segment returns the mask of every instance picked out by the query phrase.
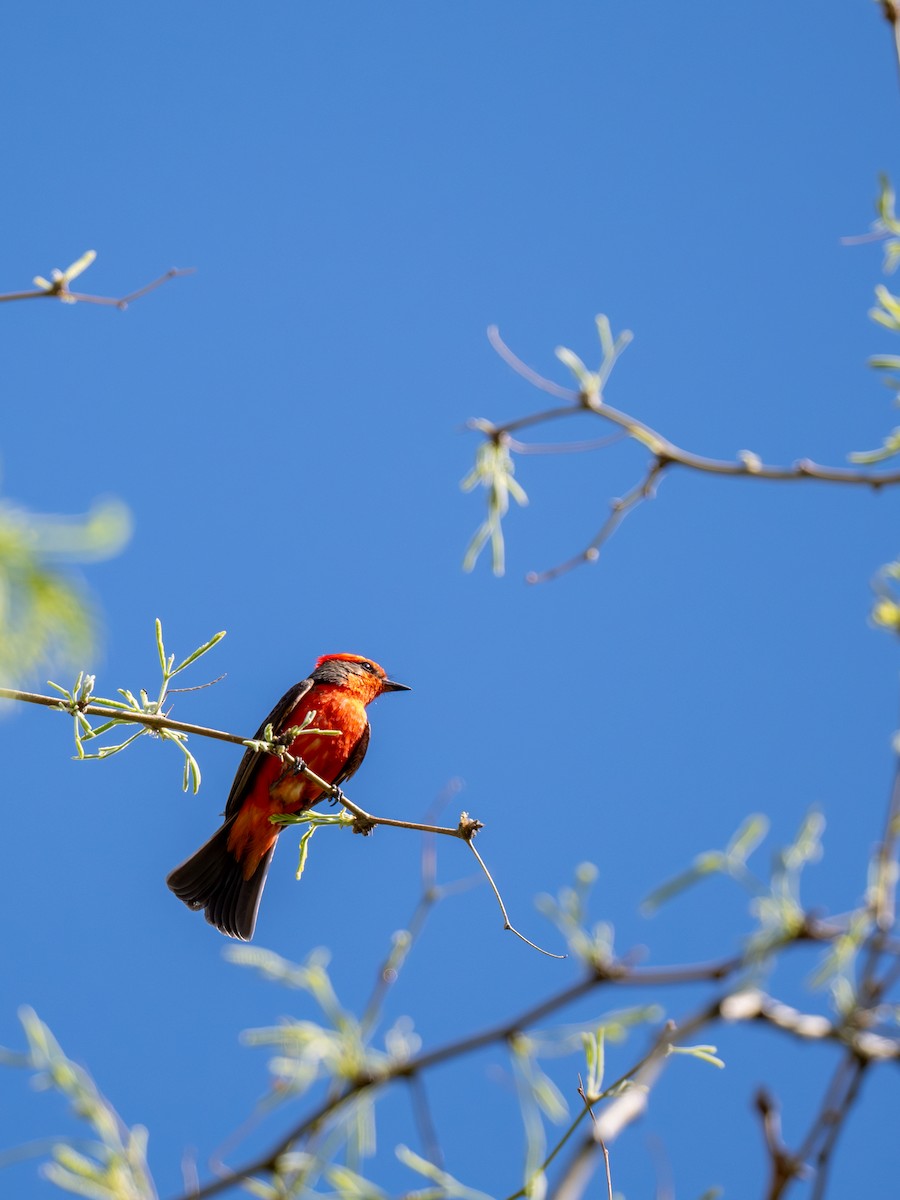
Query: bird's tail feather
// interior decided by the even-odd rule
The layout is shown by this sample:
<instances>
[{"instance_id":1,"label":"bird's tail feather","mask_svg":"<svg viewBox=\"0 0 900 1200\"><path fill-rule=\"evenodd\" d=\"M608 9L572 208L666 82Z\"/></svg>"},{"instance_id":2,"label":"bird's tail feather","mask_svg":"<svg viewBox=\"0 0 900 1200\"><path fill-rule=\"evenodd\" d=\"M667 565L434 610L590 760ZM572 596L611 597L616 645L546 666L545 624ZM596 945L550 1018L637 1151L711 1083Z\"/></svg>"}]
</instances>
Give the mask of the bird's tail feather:
<instances>
[{"instance_id":1,"label":"bird's tail feather","mask_svg":"<svg viewBox=\"0 0 900 1200\"><path fill-rule=\"evenodd\" d=\"M274 844L263 857L250 879L244 879L242 867L228 848L228 839L234 819L232 816L192 857L171 872L167 878L169 889L193 910L203 909L207 921L228 936L249 941L252 937L266 876L274 848Z\"/></svg>"}]
</instances>

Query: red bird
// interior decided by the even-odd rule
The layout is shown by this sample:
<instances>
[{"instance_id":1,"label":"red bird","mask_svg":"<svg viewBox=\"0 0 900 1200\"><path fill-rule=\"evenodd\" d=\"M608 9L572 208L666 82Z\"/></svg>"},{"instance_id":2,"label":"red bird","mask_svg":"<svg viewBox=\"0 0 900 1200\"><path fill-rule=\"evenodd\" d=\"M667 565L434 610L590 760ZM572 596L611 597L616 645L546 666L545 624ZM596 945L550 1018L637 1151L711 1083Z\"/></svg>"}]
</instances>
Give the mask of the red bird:
<instances>
[{"instance_id":1,"label":"red bird","mask_svg":"<svg viewBox=\"0 0 900 1200\"><path fill-rule=\"evenodd\" d=\"M167 877L168 887L192 909L204 909L207 921L227 935L244 940L251 940L266 876L281 828L268 820L272 814L294 813L308 809L323 798L323 791L271 754L248 749L240 763L226 803L224 824L203 847ZM383 692L409 690L408 686L388 680L382 666L353 653L319 657L312 674L289 690L266 718L255 736L260 739L270 723L276 736L304 722L311 712L315 729L338 731L338 735L299 734L288 748L291 755L302 760L317 776L336 786L353 776L363 761L371 735L365 707Z\"/></svg>"}]
</instances>

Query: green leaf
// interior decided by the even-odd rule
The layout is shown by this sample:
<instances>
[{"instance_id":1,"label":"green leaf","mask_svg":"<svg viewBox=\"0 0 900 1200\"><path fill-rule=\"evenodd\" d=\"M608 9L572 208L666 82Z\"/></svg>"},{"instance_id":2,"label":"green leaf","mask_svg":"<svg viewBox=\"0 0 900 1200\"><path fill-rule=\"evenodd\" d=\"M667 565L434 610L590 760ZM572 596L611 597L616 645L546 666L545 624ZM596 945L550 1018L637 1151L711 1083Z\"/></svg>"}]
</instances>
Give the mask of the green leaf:
<instances>
[{"instance_id":1,"label":"green leaf","mask_svg":"<svg viewBox=\"0 0 900 1200\"><path fill-rule=\"evenodd\" d=\"M156 642L161 670L164 676L166 673L166 665L167 661L163 639L162 625L160 619L156 617L155 624Z\"/></svg>"},{"instance_id":2,"label":"green leaf","mask_svg":"<svg viewBox=\"0 0 900 1200\"><path fill-rule=\"evenodd\" d=\"M555 351L555 356L569 369L582 387L592 376L583 362L573 351L560 345Z\"/></svg>"},{"instance_id":3,"label":"green leaf","mask_svg":"<svg viewBox=\"0 0 900 1200\"><path fill-rule=\"evenodd\" d=\"M667 1048L667 1055L677 1054L696 1058L724 1070L725 1062L716 1056L716 1047L712 1045L680 1046L670 1044Z\"/></svg>"},{"instance_id":4,"label":"green leaf","mask_svg":"<svg viewBox=\"0 0 900 1200\"><path fill-rule=\"evenodd\" d=\"M824 815L817 808L811 808L801 824L794 842L783 851L783 857L785 868L790 871L797 871L807 864L819 860L822 855L821 837L826 824Z\"/></svg>"},{"instance_id":5,"label":"green leaf","mask_svg":"<svg viewBox=\"0 0 900 1200\"><path fill-rule=\"evenodd\" d=\"M863 452L854 452L848 455L849 461L861 465L872 465L886 460L900 452L900 427L895 427L885 439L882 446L874 450Z\"/></svg>"},{"instance_id":6,"label":"green leaf","mask_svg":"<svg viewBox=\"0 0 900 1200\"><path fill-rule=\"evenodd\" d=\"M175 675L183 670L209 651L223 639L226 635L226 631L222 630L217 633L205 643L197 649L180 663L180 664L168 673L171 675Z\"/></svg>"},{"instance_id":7,"label":"green leaf","mask_svg":"<svg viewBox=\"0 0 900 1200\"><path fill-rule=\"evenodd\" d=\"M464 556L463 569L471 572L484 546L490 541L492 548L492 564L495 575L502 575L504 571L504 548L502 522L508 511L510 495L520 506L528 503L527 494L513 478L515 467L507 442L502 439L488 439L477 449L475 469L461 482L466 491L478 484L486 488L488 515L473 537Z\"/></svg>"},{"instance_id":8,"label":"green leaf","mask_svg":"<svg viewBox=\"0 0 900 1200\"><path fill-rule=\"evenodd\" d=\"M596 325L601 346L602 355L604 360L612 358L615 354L615 345L611 330L611 326L608 317L604 314L598 314L595 318Z\"/></svg>"},{"instance_id":9,"label":"green leaf","mask_svg":"<svg viewBox=\"0 0 900 1200\"><path fill-rule=\"evenodd\" d=\"M69 282L81 275L96 259L96 252L93 250L89 250L62 272L63 278Z\"/></svg>"},{"instance_id":10,"label":"green leaf","mask_svg":"<svg viewBox=\"0 0 900 1200\"><path fill-rule=\"evenodd\" d=\"M900 225L895 218L895 194L887 174L881 173L879 177L879 192L876 202L876 210L885 230L894 233L900 233Z\"/></svg>"},{"instance_id":11,"label":"green leaf","mask_svg":"<svg viewBox=\"0 0 900 1200\"><path fill-rule=\"evenodd\" d=\"M745 867L745 860L765 836L768 828L767 819L758 814L750 817L742 824L730 840L725 850L711 850L699 853L690 867L657 887L641 904L641 910L644 915L652 915L660 906L706 877L715 874L725 874L752 893L759 893L763 886Z\"/></svg>"},{"instance_id":12,"label":"green leaf","mask_svg":"<svg viewBox=\"0 0 900 1200\"><path fill-rule=\"evenodd\" d=\"M725 852L726 858L743 863L767 836L769 829L769 820L764 814L752 814L743 822L727 845Z\"/></svg>"},{"instance_id":13,"label":"green leaf","mask_svg":"<svg viewBox=\"0 0 900 1200\"><path fill-rule=\"evenodd\" d=\"M53 1159L43 1167L43 1174L59 1187L92 1200L155 1200L156 1194L146 1164L147 1132L142 1126L130 1131L102 1095L85 1069L67 1058L50 1031L31 1009L23 1008L19 1014L29 1045L27 1064L39 1073L37 1079L43 1086L52 1087L66 1097L76 1115L90 1125L97 1137L97 1142L79 1139L79 1149L73 1142L57 1140L52 1148Z\"/></svg>"},{"instance_id":14,"label":"green leaf","mask_svg":"<svg viewBox=\"0 0 900 1200\"><path fill-rule=\"evenodd\" d=\"M301 878L308 858L309 843L316 830L319 826L311 823L301 837L299 845L299 857L295 877L298 882Z\"/></svg>"},{"instance_id":15,"label":"green leaf","mask_svg":"<svg viewBox=\"0 0 900 1200\"><path fill-rule=\"evenodd\" d=\"M592 1033L583 1033L583 1043L585 1051L587 1071L585 1086L585 1093L589 1104L601 1096L605 1065L605 1028L601 1026Z\"/></svg>"},{"instance_id":16,"label":"green leaf","mask_svg":"<svg viewBox=\"0 0 900 1200\"><path fill-rule=\"evenodd\" d=\"M439 1186L442 1194L450 1200L493 1200L489 1195L471 1188L463 1184L454 1177L402 1144L396 1147L395 1152L399 1161L412 1170Z\"/></svg>"}]
</instances>

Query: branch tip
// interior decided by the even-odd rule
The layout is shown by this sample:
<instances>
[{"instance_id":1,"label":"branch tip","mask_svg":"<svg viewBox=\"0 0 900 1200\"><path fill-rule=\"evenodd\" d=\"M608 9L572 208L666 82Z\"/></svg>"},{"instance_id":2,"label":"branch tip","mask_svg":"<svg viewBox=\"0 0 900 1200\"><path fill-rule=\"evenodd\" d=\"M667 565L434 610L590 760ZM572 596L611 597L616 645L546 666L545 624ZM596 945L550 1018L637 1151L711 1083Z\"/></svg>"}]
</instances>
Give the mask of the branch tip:
<instances>
[{"instance_id":1,"label":"branch tip","mask_svg":"<svg viewBox=\"0 0 900 1200\"><path fill-rule=\"evenodd\" d=\"M460 818L457 830L458 835L467 842L471 842L477 832L484 828L483 823L474 818L470 818L469 814L465 811L460 814Z\"/></svg>"}]
</instances>

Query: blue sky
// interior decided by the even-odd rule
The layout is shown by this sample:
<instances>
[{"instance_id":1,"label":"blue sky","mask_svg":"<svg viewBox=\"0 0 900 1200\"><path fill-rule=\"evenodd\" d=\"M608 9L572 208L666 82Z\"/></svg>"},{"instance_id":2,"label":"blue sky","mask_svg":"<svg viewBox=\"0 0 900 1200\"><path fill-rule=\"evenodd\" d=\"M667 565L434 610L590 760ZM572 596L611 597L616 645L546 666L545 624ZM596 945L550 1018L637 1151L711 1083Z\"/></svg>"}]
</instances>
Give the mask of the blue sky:
<instances>
[{"instance_id":1,"label":"blue sky","mask_svg":"<svg viewBox=\"0 0 900 1200\"><path fill-rule=\"evenodd\" d=\"M719 882L675 902L650 922L638 914L640 898L758 810L772 819L772 847L790 839L811 804L826 814L825 857L804 883L809 902L840 912L858 903L889 787L897 703L895 646L868 624L871 576L897 552L895 496L811 484L781 486L674 474L617 535L596 565L539 588L522 580L581 549L641 469L637 450L521 460L518 476L532 503L509 519L506 578L459 569L482 502L458 491L478 445L467 418L511 419L546 402L496 357L484 335L492 322L525 360L565 383L552 351L561 343L596 361L595 313L635 332L607 397L689 449L729 458L746 447L777 463L805 456L833 464L878 443L893 423L889 396L864 361L895 346L868 318L881 250L840 244L870 224L879 171L896 172L897 81L888 31L873 4L719 6L597 3L269 4L259 10L225 0L215 6L19 8L3 17L4 291L97 249L84 289L122 295L173 265L198 269L122 312L39 303L4 306L6 411L1 447L3 496L42 512L82 512L109 494L130 505L136 532L123 555L84 572L104 628L94 661L99 691L156 686L155 617L178 654L226 628L203 679L226 671L217 687L178 698L177 717L250 735L279 695L328 651L365 652L415 690L374 706L372 748L350 794L371 811L417 820L454 777L466 783L457 803L486 823L479 840L517 926L546 945L560 940L532 900L569 882L579 861L598 864L593 913L615 925L619 951L643 944L656 964L729 954L749 924L743 899ZM222 960L223 939L168 894L164 876L214 830L239 757L228 745L195 745L205 776L199 797L181 795L178 752L147 739L108 763L73 763L67 723L33 709L5 714L5 966L0 978L0 1044L22 1045L16 1007L31 1003L129 1121L150 1127L150 1160L163 1197L178 1193L185 1146L203 1163L267 1090L264 1052L239 1045L240 1030L313 1013L306 1001ZM783 1097L788 1140L805 1129L832 1057L754 1029L716 1031L727 1071L678 1062L613 1154L614 1183L627 1195L653 1194L661 1138L680 1198L720 1184L728 1195L759 1194L766 1170L750 1098L761 1081ZM372 840L321 832L300 885L289 833L275 858L255 940L294 961L327 944L338 993L350 1008L364 1003L392 933L408 921L419 891L419 836L380 829ZM426 1048L507 1016L577 977L577 965L541 958L503 932L489 890L477 886L439 905L387 1005L387 1020L410 1014ZM437 1072L429 1088L450 1171L499 1197L520 1186L521 1131L502 1053L495 1050ZM875 1078L846 1131L832 1185L872 1196L897 1165L888 1081ZM3 1146L69 1129L62 1107L11 1071L0 1076ZM417 1139L400 1099L386 1107L373 1177L394 1193L419 1183L393 1161L393 1145ZM5 1187L25 1198L51 1195L32 1162L9 1168ZM455 843L438 847L441 880L467 877L470 859ZM594 996L563 1015L574 1022L646 997ZM251 1135L234 1161L264 1145L303 1110L296 1106ZM625 1070L647 1044L640 1032L611 1053L611 1071ZM815 956L802 953L782 987L796 1001ZM552 1067L573 1106L578 1062ZM665 998L673 1017L692 1010L697 994ZM603 433L588 422L535 439Z\"/></svg>"}]
</instances>

